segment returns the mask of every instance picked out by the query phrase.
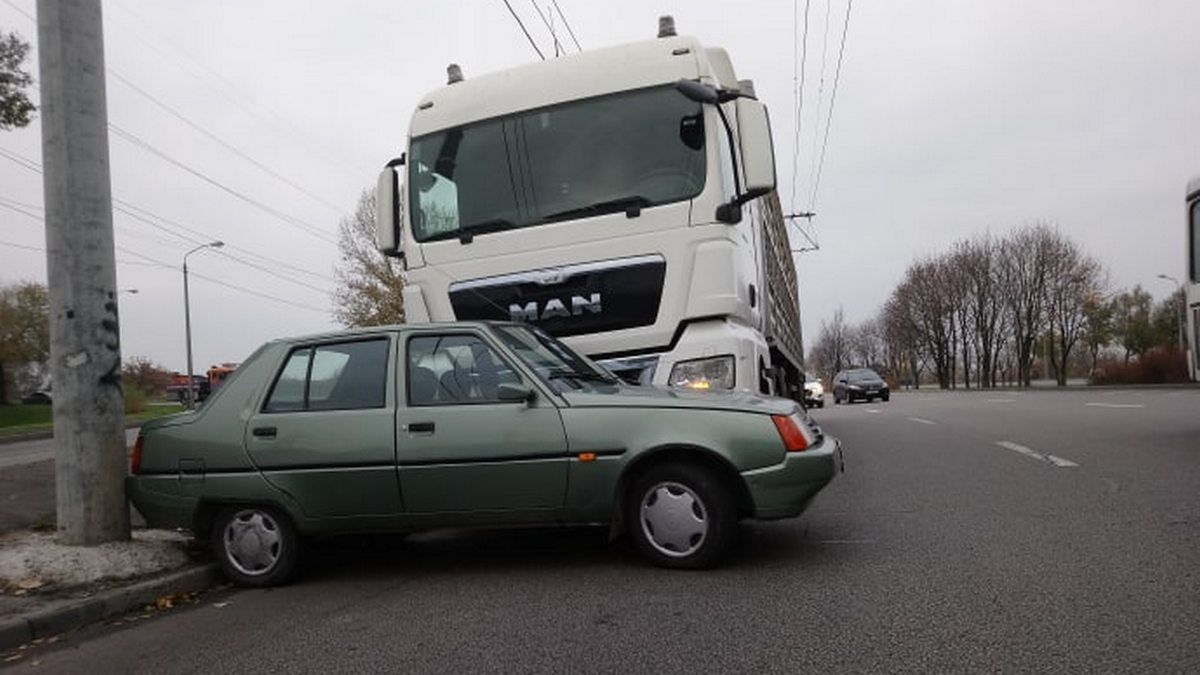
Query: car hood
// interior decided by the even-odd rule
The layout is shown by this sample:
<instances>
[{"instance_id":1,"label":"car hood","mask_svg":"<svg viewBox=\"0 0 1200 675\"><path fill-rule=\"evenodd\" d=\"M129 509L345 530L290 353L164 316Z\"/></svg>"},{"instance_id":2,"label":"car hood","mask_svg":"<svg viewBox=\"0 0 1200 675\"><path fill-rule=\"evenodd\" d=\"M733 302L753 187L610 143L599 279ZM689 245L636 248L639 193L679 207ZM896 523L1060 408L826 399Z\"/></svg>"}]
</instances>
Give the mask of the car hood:
<instances>
[{"instance_id":1,"label":"car hood","mask_svg":"<svg viewBox=\"0 0 1200 675\"><path fill-rule=\"evenodd\" d=\"M561 395L571 407L633 407L739 411L752 413L786 415L795 412L798 406L794 401L746 392L701 392L650 386L622 386L591 391L566 392Z\"/></svg>"}]
</instances>

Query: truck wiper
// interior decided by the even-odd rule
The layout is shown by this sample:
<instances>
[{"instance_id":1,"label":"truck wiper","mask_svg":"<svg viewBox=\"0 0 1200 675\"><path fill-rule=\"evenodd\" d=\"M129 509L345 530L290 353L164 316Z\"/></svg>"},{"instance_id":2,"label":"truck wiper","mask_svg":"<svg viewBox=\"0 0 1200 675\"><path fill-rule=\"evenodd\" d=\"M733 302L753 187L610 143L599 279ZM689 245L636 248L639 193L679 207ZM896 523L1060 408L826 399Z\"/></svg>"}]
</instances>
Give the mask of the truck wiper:
<instances>
[{"instance_id":1,"label":"truck wiper","mask_svg":"<svg viewBox=\"0 0 1200 675\"><path fill-rule=\"evenodd\" d=\"M436 241L457 238L464 244L470 244L475 235L505 230L513 228L517 225L508 219L498 218L461 226L456 229L438 233L430 236L424 241Z\"/></svg>"},{"instance_id":2,"label":"truck wiper","mask_svg":"<svg viewBox=\"0 0 1200 675\"><path fill-rule=\"evenodd\" d=\"M650 206L654 203L639 194L598 202L585 206L552 213L542 218L540 222L545 223L563 220L581 216L599 215L621 211L625 211L626 215L631 218L639 216L642 208Z\"/></svg>"}]
</instances>

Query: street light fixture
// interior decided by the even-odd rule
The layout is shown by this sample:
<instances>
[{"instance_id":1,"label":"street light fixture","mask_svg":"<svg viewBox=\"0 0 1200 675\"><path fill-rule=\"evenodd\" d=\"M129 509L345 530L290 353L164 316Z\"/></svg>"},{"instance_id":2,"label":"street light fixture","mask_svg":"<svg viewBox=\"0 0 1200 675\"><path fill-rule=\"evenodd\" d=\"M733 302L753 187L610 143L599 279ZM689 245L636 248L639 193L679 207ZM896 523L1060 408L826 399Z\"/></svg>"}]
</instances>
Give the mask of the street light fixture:
<instances>
[{"instance_id":1,"label":"street light fixture","mask_svg":"<svg viewBox=\"0 0 1200 675\"><path fill-rule=\"evenodd\" d=\"M1181 304L1179 310L1178 324L1179 328L1178 332L1179 346L1181 350L1185 349L1186 335L1186 318L1184 305ZM1182 295L1183 292L1183 285L1179 280L1172 276L1160 273L1157 278L1174 283Z\"/></svg>"},{"instance_id":2,"label":"street light fixture","mask_svg":"<svg viewBox=\"0 0 1200 675\"><path fill-rule=\"evenodd\" d=\"M182 267L185 311L185 321L187 368L188 386L187 405L189 409L194 409L196 395L193 370L192 342L191 333L187 258L192 254L208 248L220 248L224 246L223 241L215 241L195 247L184 254Z\"/></svg>"},{"instance_id":3,"label":"street light fixture","mask_svg":"<svg viewBox=\"0 0 1200 675\"><path fill-rule=\"evenodd\" d=\"M118 295L123 294L128 294L135 295L140 291L134 287L130 289L122 289L118 291Z\"/></svg>"}]
</instances>

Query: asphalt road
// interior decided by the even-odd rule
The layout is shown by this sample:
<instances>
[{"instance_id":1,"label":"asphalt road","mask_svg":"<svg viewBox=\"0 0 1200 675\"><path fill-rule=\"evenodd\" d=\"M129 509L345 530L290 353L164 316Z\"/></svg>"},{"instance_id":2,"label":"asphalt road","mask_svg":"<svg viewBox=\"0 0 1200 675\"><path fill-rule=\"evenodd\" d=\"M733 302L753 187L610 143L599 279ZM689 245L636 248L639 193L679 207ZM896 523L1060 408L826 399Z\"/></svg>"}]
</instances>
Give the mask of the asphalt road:
<instances>
[{"instance_id":1,"label":"asphalt road","mask_svg":"<svg viewBox=\"0 0 1200 675\"><path fill-rule=\"evenodd\" d=\"M23 466L53 459L55 454L54 438L40 439L4 443L0 443L0 469ZM131 446L137 438L138 428L126 429L126 436L127 444Z\"/></svg>"},{"instance_id":2,"label":"asphalt road","mask_svg":"<svg viewBox=\"0 0 1200 675\"><path fill-rule=\"evenodd\" d=\"M1180 390L897 394L890 402L814 410L821 425L844 440L847 469L799 520L743 525L741 550L725 568L706 572L671 572L644 565L623 543L607 544L603 531L554 529L422 535L402 542L384 538L334 541L315 548L300 582L271 591L218 591L195 606L125 625L92 628L48 648L35 649L13 665L19 670L61 673L107 671L191 672L326 671L459 672L482 671L855 671L1200 672L1200 390Z\"/></svg>"}]
</instances>

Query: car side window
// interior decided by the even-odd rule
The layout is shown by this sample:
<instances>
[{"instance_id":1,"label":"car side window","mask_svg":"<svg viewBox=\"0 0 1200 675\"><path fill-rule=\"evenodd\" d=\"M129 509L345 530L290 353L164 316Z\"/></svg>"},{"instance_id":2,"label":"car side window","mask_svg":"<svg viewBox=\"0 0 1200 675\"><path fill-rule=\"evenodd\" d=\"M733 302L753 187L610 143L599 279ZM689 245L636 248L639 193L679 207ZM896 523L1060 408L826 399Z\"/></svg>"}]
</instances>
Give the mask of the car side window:
<instances>
[{"instance_id":1,"label":"car side window","mask_svg":"<svg viewBox=\"0 0 1200 675\"><path fill-rule=\"evenodd\" d=\"M281 412L302 410L304 406L304 394L307 372L311 349L303 348L293 351L289 357L274 386L264 409L267 412Z\"/></svg>"},{"instance_id":2,"label":"car side window","mask_svg":"<svg viewBox=\"0 0 1200 675\"><path fill-rule=\"evenodd\" d=\"M410 338L407 347L407 385L409 406L446 405L499 402L498 387L504 383L521 383L520 376L486 343L476 335L457 334L453 335L423 335Z\"/></svg>"},{"instance_id":3,"label":"car side window","mask_svg":"<svg viewBox=\"0 0 1200 675\"><path fill-rule=\"evenodd\" d=\"M389 339L383 338L304 347L293 351L280 374L264 408L264 412L278 412L308 410L339 410L379 408L385 406Z\"/></svg>"}]
</instances>

